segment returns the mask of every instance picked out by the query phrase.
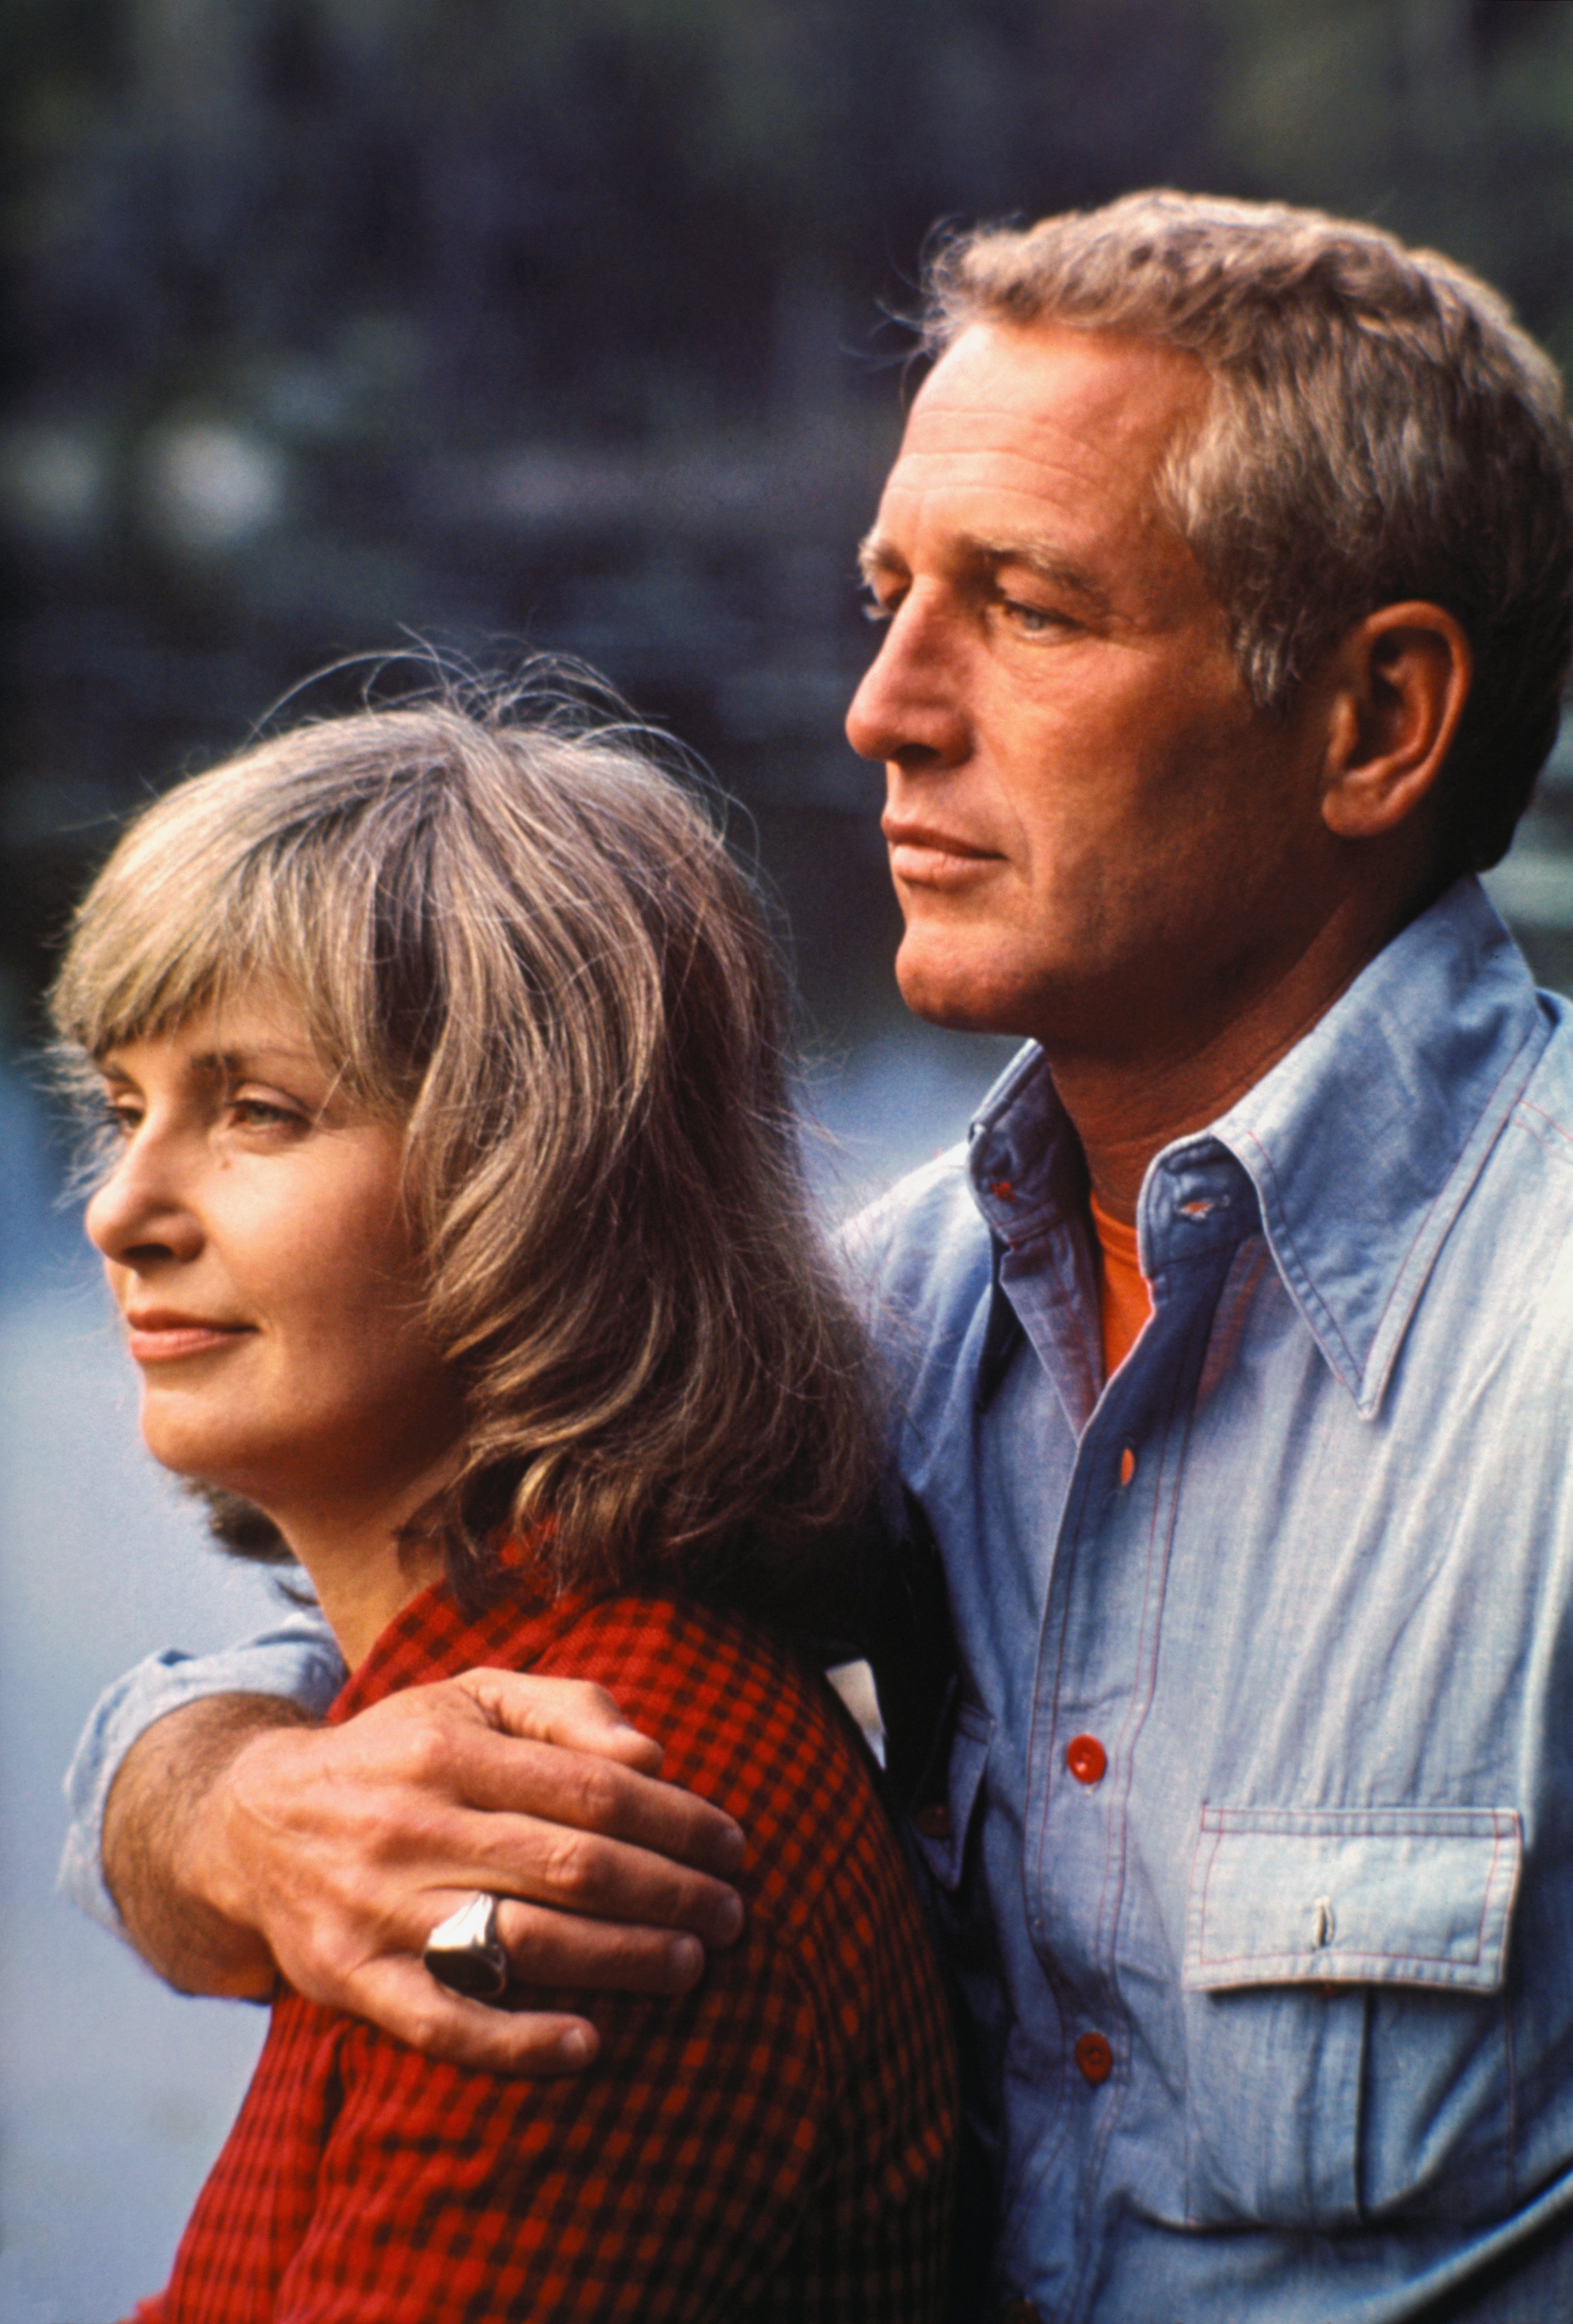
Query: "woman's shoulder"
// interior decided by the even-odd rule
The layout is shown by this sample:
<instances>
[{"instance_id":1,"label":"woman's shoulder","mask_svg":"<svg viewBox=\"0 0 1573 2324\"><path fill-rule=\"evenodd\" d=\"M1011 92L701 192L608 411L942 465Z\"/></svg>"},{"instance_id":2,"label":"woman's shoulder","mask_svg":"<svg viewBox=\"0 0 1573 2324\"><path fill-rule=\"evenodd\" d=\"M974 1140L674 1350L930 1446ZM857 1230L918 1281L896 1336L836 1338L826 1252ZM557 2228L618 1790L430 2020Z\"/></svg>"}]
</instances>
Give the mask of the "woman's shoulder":
<instances>
[{"instance_id":1,"label":"woman's shoulder","mask_svg":"<svg viewBox=\"0 0 1573 2324\"><path fill-rule=\"evenodd\" d=\"M698 1602L634 1595L513 1598L467 1616L440 1585L411 1602L383 1634L335 1705L333 1717L347 1718L388 1692L485 1665L594 1682L613 1693L625 1717L663 1746L662 1777L689 1788L736 1818L749 1838L745 1881L752 1913L764 1913L780 1932L811 1921L816 1903L848 1882L865 1891L871 1878L900 1897L906 1889L898 1850L856 1728L821 1674L789 1640L751 1618Z\"/></svg>"},{"instance_id":2,"label":"woman's shoulder","mask_svg":"<svg viewBox=\"0 0 1573 2324\"><path fill-rule=\"evenodd\" d=\"M696 1748L745 1723L781 1727L784 1741L793 1711L814 1720L834 1713L830 1693L814 1665L782 1636L750 1618L693 1601L629 1593L569 1592L551 1599L523 1589L478 1610L465 1610L444 1582L413 1597L385 1628L332 1705L330 1719L343 1720L393 1692L485 1666L592 1680L627 1696L628 1715L636 1698L670 1748Z\"/></svg>"},{"instance_id":3,"label":"woman's shoulder","mask_svg":"<svg viewBox=\"0 0 1573 2324\"><path fill-rule=\"evenodd\" d=\"M596 1681L614 1694L625 1716L663 1745L662 1778L685 1785L737 1819L748 1839L744 1883L752 1912L765 1912L778 1927L811 1921L815 1904L850 1879L863 1888L874 1874L905 1890L897 1848L856 1729L820 1673L790 1641L749 1618L692 1602L623 1595L562 1608L567 1618L537 1669Z\"/></svg>"},{"instance_id":4,"label":"woman's shoulder","mask_svg":"<svg viewBox=\"0 0 1573 2324\"><path fill-rule=\"evenodd\" d=\"M593 1600L560 1600L561 1625L534 1667L560 1675L593 1679L614 1693L627 1718L657 1736L667 1750L663 1776L701 1790L736 1814L731 1793L748 1790L766 1769L775 1780L796 1781L818 1764L865 1775L852 1727L818 1669L790 1640L751 1618L690 1601L622 1594Z\"/></svg>"}]
</instances>

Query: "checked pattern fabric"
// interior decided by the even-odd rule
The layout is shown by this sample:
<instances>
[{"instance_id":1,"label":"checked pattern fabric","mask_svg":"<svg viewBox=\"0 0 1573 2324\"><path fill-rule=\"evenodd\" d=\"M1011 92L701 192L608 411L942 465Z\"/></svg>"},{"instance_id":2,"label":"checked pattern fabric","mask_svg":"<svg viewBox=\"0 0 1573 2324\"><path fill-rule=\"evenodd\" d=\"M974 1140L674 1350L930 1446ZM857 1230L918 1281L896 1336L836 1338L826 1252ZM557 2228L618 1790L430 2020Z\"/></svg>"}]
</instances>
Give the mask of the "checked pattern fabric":
<instances>
[{"instance_id":1,"label":"checked pattern fabric","mask_svg":"<svg viewBox=\"0 0 1573 2324\"><path fill-rule=\"evenodd\" d=\"M333 1707L341 1720L400 1688L484 1664L597 1681L667 1750L662 1773L731 1812L748 1835L745 1933L686 1997L601 1997L578 2003L601 2030L602 2054L583 2076L526 2082L434 2063L365 2023L283 1991L247 2097L185 2233L168 2290L136 2310L144 2324L495 2324L504 2319L826 2324L930 2324L942 2315L957 2103L952 2036L932 1950L851 1725L827 1687L781 1644L729 1616L632 1598L503 1607L467 1621L440 1585L402 1610Z\"/></svg>"}]
</instances>

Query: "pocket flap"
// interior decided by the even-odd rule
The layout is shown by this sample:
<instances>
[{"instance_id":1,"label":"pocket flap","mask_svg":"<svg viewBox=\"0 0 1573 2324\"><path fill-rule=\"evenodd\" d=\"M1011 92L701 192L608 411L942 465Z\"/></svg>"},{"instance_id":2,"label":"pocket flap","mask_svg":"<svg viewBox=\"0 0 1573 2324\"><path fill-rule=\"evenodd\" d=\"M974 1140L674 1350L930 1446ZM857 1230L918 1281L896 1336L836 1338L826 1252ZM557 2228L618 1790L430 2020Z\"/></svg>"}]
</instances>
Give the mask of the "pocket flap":
<instances>
[{"instance_id":1,"label":"pocket flap","mask_svg":"<svg viewBox=\"0 0 1573 2324\"><path fill-rule=\"evenodd\" d=\"M1517 1812L1501 1809L1277 1810L1205 1808L1190 1886L1183 1985L1191 1991L1299 1982L1377 1982L1490 1991L1501 1985L1510 1914L1520 1868L1522 1835Z\"/></svg>"}]
</instances>

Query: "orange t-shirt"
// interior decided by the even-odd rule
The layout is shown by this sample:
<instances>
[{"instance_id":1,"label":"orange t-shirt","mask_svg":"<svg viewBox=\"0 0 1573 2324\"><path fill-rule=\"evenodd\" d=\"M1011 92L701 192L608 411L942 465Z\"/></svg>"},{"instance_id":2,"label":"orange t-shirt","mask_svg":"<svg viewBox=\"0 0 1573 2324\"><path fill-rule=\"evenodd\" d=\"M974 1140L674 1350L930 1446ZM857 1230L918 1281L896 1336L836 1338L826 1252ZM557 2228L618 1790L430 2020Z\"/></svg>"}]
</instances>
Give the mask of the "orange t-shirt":
<instances>
[{"instance_id":1,"label":"orange t-shirt","mask_svg":"<svg viewBox=\"0 0 1573 2324\"><path fill-rule=\"evenodd\" d=\"M1112 1377L1130 1351L1152 1310L1149 1286L1139 1265L1137 1227L1125 1224L1106 1212L1093 1194L1088 1197L1095 1236L1106 1379Z\"/></svg>"}]
</instances>

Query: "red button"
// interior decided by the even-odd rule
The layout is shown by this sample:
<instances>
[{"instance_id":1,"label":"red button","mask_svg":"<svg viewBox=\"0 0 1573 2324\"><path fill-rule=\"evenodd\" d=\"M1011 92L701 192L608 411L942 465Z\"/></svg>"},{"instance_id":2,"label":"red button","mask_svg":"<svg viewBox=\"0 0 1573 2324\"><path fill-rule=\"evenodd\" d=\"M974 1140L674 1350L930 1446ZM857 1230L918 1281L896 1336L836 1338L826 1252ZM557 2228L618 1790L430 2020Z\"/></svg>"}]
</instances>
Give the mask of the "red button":
<instances>
[{"instance_id":1,"label":"red button","mask_svg":"<svg viewBox=\"0 0 1573 2324\"><path fill-rule=\"evenodd\" d=\"M1066 1748L1066 1763L1069 1772L1078 1782L1089 1786L1097 1784L1106 1771L1106 1753L1097 1738L1088 1734L1076 1736Z\"/></svg>"},{"instance_id":2,"label":"red button","mask_svg":"<svg viewBox=\"0 0 1573 2324\"><path fill-rule=\"evenodd\" d=\"M1024 2298L1017 2298L1007 2302L1002 2311L1002 2324L1041 2324L1040 2311L1033 2301Z\"/></svg>"},{"instance_id":3,"label":"red button","mask_svg":"<svg viewBox=\"0 0 1573 2324\"><path fill-rule=\"evenodd\" d=\"M1073 2053L1078 2067L1089 2084L1099 2085L1108 2079L1114 2062L1112 2048L1107 2039L1100 2033L1089 2032L1082 2034L1076 2042Z\"/></svg>"},{"instance_id":4,"label":"red button","mask_svg":"<svg viewBox=\"0 0 1573 2324\"><path fill-rule=\"evenodd\" d=\"M942 1802L925 1803L915 1810L913 1819L916 1828L923 1836L935 1840L948 1840L951 1835L952 1826L948 1806Z\"/></svg>"},{"instance_id":5,"label":"red button","mask_svg":"<svg viewBox=\"0 0 1573 2324\"><path fill-rule=\"evenodd\" d=\"M1128 1487L1134 1476L1136 1468L1136 1457L1133 1447L1127 1445L1122 1452L1119 1471L1119 1478L1122 1488Z\"/></svg>"}]
</instances>

